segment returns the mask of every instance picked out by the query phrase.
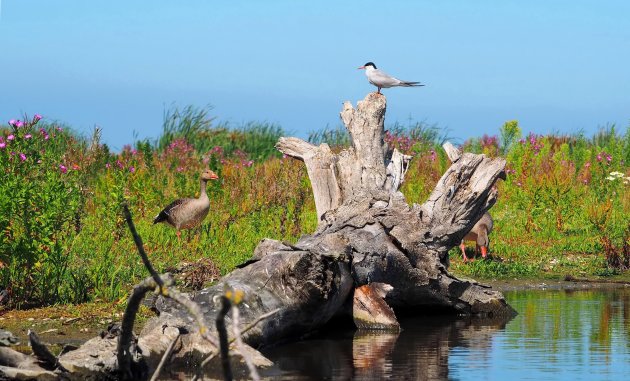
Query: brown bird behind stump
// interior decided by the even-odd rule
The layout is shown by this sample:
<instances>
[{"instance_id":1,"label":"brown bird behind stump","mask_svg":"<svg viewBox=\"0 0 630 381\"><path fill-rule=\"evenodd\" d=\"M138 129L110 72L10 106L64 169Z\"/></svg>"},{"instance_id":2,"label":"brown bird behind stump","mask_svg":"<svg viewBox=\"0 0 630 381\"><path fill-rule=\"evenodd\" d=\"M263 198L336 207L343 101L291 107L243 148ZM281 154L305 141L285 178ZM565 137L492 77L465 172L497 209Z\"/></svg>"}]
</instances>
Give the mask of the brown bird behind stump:
<instances>
[{"instance_id":1,"label":"brown bird behind stump","mask_svg":"<svg viewBox=\"0 0 630 381\"><path fill-rule=\"evenodd\" d=\"M475 255L481 252L483 258L486 258L489 245L489 235L493 228L493 222L492 218L488 212L485 212L478 222L474 225L470 232L465 235L461 242L460 247L463 257L463 261L466 262L470 259L466 256L465 247L465 241L476 241L476 248ZM474 257L469 260L474 260Z\"/></svg>"}]
</instances>

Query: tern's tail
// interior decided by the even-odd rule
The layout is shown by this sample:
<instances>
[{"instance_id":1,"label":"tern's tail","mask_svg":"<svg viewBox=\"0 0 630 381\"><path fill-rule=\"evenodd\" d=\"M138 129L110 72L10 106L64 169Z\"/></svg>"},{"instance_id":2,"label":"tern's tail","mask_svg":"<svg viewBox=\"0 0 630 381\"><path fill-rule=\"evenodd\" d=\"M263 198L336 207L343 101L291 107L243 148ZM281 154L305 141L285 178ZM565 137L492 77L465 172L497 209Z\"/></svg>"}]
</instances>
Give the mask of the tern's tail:
<instances>
[{"instance_id":1,"label":"tern's tail","mask_svg":"<svg viewBox=\"0 0 630 381\"><path fill-rule=\"evenodd\" d=\"M420 84L420 82L415 82L401 81L401 86L408 87L424 86L424 84Z\"/></svg>"}]
</instances>

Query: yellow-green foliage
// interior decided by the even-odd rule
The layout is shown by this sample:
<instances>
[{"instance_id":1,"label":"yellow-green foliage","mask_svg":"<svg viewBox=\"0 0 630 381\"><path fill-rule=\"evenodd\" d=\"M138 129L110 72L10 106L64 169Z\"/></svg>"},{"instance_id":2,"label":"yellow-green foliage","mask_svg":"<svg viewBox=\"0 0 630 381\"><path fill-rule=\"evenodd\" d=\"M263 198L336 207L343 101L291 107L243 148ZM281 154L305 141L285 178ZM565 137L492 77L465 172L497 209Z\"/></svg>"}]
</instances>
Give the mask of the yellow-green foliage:
<instances>
[{"instance_id":1,"label":"yellow-green foliage","mask_svg":"<svg viewBox=\"0 0 630 381\"><path fill-rule=\"evenodd\" d=\"M91 143L53 125L43 125L34 119L19 127L0 128L0 275L1 285L10 291L14 305L79 302L91 299L124 300L132 285L146 274L119 209L121 201L127 200L149 256L159 272L183 262L209 257L224 275L249 257L262 238L296 241L301 235L315 231L317 221L310 185L304 165L299 161L273 154L271 145L282 131L265 125L238 130L214 129L206 123L182 131L170 125L167 139L139 142L114 155L95 138ZM622 138L614 132L599 134L592 141L582 137L530 136L517 142L520 132L517 122L509 122L502 128L502 140L488 136L466 143L465 149L492 156L504 153L507 159L507 180L498 182L499 200L491 211L496 223L489 252L496 260L462 265L457 249L452 251L452 264L455 271L477 276L521 276L563 272L610 275L628 267L630 201L628 195L630 147L629 131ZM385 135L388 144L414 156L402 190L409 202L423 203L449 164L434 130L416 128L412 134L400 127ZM211 212L200 227L184 232L179 241L174 229L164 224L152 225L153 216L175 198L199 196L199 172L208 166L219 174L219 180L209 182Z\"/></svg>"}]
</instances>

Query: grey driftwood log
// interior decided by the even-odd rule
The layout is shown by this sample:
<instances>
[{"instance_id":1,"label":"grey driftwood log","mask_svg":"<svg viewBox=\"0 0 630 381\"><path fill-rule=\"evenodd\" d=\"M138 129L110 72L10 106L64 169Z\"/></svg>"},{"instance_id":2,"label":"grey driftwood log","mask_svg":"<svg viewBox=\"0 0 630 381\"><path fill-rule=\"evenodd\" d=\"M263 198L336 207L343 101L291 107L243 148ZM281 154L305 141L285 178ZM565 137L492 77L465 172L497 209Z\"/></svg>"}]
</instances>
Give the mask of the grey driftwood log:
<instances>
[{"instance_id":1,"label":"grey driftwood log","mask_svg":"<svg viewBox=\"0 0 630 381\"><path fill-rule=\"evenodd\" d=\"M411 157L387 147L383 140L386 100L383 95L371 93L354 108L346 101L340 116L351 136L352 146L336 154L325 143L317 146L296 138L281 138L276 146L278 150L305 163L312 185L320 225L313 234L304 236L294 244L266 239L257 246L252 259L223 278L218 283L191 296L201 307L207 321L214 321L219 308L217 300L227 287L245 292L245 301L241 306L241 321L246 324L276 308L280 311L244 334L243 339L252 347L259 347L302 336L322 326L333 317L352 311L353 289L376 282L389 285L385 300L390 307L410 309L420 314L429 313L435 309L450 310L455 314L500 317L516 314L499 292L471 281L459 279L448 273L448 253L496 201L495 181L504 176L505 160L460 152L447 142L444 147L452 163L424 204L409 204L400 190ZM165 299L159 299L157 307L161 315L149 322L140 334L134 359L150 374L173 339L179 336L175 359L197 362L217 349L199 335L187 312ZM71 372L63 377L82 379L87 376L97 379L113 373L116 367L116 338L96 337L76 350L60 356L58 362ZM251 349L259 364L265 364L264 358ZM205 367L219 369L218 362ZM0 374L8 368L0 366Z\"/></svg>"}]
</instances>

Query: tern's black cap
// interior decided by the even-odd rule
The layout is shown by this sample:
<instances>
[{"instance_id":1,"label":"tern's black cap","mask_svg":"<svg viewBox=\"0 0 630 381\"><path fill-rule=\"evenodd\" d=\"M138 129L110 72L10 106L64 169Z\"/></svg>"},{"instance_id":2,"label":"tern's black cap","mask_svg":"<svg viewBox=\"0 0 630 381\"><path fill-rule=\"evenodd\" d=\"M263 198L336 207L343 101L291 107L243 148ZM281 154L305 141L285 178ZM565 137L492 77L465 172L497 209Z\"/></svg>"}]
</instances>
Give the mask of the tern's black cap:
<instances>
[{"instance_id":1,"label":"tern's black cap","mask_svg":"<svg viewBox=\"0 0 630 381\"><path fill-rule=\"evenodd\" d=\"M371 66L375 69L377 68L373 62L369 62L364 65L365 66Z\"/></svg>"}]
</instances>

